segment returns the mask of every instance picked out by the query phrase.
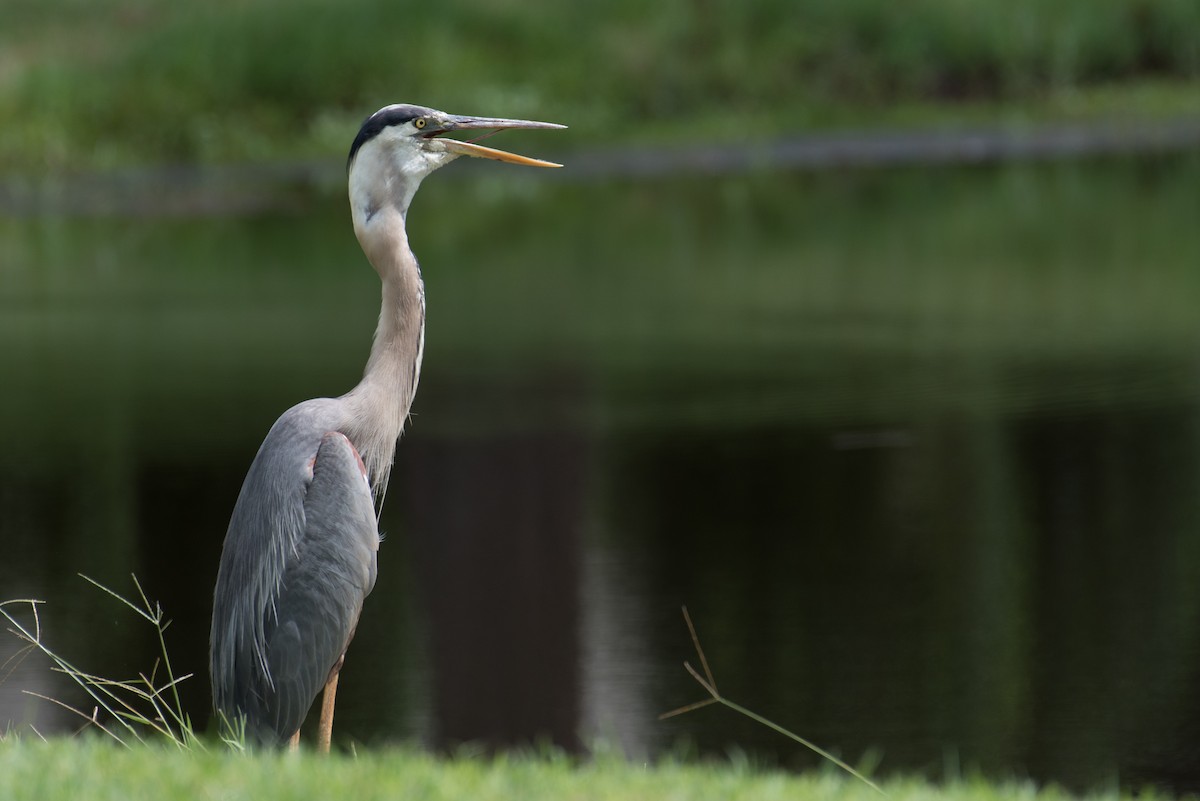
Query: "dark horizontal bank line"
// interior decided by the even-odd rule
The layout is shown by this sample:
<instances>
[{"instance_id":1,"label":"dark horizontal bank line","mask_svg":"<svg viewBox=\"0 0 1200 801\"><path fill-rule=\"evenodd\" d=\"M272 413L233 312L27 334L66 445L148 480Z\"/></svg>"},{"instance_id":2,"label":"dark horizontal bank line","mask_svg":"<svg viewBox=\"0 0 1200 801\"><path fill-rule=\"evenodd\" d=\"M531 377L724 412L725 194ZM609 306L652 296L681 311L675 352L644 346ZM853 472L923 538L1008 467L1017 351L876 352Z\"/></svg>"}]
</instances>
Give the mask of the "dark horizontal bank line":
<instances>
[{"instance_id":1,"label":"dark horizontal bank line","mask_svg":"<svg viewBox=\"0 0 1200 801\"><path fill-rule=\"evenodd\" d=\"M1098 123L1028 127L949 128L883 132L839 132L801 135L760 142L735 142L707 145L653 146L539 155L559 159L567 165L563 170L523 171L524 175L547 179L574 181L698 174L734 174L765 170L865 169L895 166L975 164L1035 160L1055 160L1114 155L1163 154L1200 150L1200 116L1158 122ZM0 216L25 216L49 213L88 216L225 216L286 209L299 203L298 188L336 188L346 179L340 159L317 162L242 165L151 167L42 179L35 177L0 179ZM467 172L450 173L463 180Z\"/></svg>"},{"instance_id":2,"label":"dark horizontal bank line","mask_svg":"<svg viewBox=\"0 0 1200 801\"><path fill-rule=\"evenodd\" d=\"M573 174L646 176L676 173L735 173L767 168L809 169L860 168L913 165L946 165L998 162L1014 160L1049 160L1104 155L1169 153L1200 149L1200 116L1157 123L1115 123L1016 128L943 129L895 132L850 132L804 135L766 142L615 151L607 153L585 153L566 158Z\"/></svg>"}]
</instances>

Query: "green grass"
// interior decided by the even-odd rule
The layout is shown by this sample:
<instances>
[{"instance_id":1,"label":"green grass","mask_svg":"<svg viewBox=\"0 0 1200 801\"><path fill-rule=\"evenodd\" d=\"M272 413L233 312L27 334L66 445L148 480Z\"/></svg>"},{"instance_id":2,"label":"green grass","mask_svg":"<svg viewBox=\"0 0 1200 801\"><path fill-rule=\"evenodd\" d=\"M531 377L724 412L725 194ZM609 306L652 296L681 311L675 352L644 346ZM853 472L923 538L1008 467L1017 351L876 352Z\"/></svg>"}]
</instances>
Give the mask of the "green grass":
<instances>
[{"instance_id":1,"label":"green grass","mask_svg":"<svg viewBox=\"0 0 1200 801\"><path fill-rule=\"evenodd\" d=\"M497 2L458 0L420 4L359 0L336 4L315 0L254 0L193 5L134 0L15 0L6 6L0 49L0 170L26 172L164 161L218 162L340 154L361 117L386 102L408 100L460 111L552 118L573 126L554 140L556 148L686 136L731 139L842 125L881 125L954 119L1052 119L1188 113L1198 106L1200 5L1191 0L917 0L907 3L867 0L662 1L651 8L628 0L607 3Z\"/></svg>"},{"instance_id":2,"label":"green grass","mask_svg":"<svg viewBox=\"0 0 1200 801\"><path fill-rule=\"evenodd\" d=\"M56 739L46 742L14 737L0 743L0 796L10 801L54 801L84 797L96 801L142 799L161 801L204 798L264 801L275 799L385 799L535 801L542 799L557 801L672 801L676 799L727 801L805 800L876 801L880 796L861 782L830 773L797 775L757 768L737 758L728 763L684 764L668 761L650 767L610 757L579 761L560 755L440 758L416 749L392 748L321 758L310 753L238 755L214 749L201 753L180 752L169 748L141 747L129 751L94 739ZM1030 782L990 783L978 778L939 787L914 778L884 782L884 789L894 801L1052 801L1074 797L1057 788L1037 789ZM1113 790L1085 797L1115 799L1122 798Z\"/></svg>"}]
</instances>

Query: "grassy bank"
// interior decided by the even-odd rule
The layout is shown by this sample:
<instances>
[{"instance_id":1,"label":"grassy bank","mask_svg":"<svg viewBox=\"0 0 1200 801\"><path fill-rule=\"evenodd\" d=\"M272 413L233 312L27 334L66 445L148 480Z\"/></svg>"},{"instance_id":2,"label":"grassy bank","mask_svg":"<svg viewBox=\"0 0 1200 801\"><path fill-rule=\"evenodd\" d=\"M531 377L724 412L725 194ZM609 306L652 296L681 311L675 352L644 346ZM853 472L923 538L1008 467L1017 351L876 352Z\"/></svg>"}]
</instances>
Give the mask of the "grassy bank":
<instances>
[{"instance_id":1,"label":"grassy bank","mask_svg":"<svg viewBox=\"0 0 1200 801\"><path fill-rule=\"evenodd\" d=\"M863 783L831 774L794 775L752 768L743 762L715 765L638 765L611 758L580 763L561 756L442 759L410 749L379 750L325 759L310 754L241 756L225 752L191 753L145 747L126 751L107 742L57 739L47 742L26 739L0 743L0 796L10 801L74 799L198 799L356 799L470 799L474 801L522 799L526 801L692 799L772 801L778 799L873 801L882 797ZM919 780L894 780L883 786L894 801L1054 801L1074 797L1055 788L1038 790L1028 783L995 784L976 779L938 787ZM1122 798L1115 791L1086 796L1090 798ZM1155 798L1152 792L1138 797Z\"/></svg>"},{"instance_id":2,"label":"grassy bank","mask_svg":"<svg viewBox=\"0 0 1200 801\"><path fill-rule=\"evenodd\" d=\"M833 126L886 125L950 119L1051 119L1184 114L1197 108L1196 78L1200 76L1200 5L1190 0L1011 0L1007 2L931 0L896 5L885 0L733 1L670 0L648 7L628 0L601 4L513 3L455 0L434 4L257 0L190 5L140 0L15 0L7 5L0 43L0 171L27 172L148 162L212 162L339 155L363 114L399 98L456 110L551 118L572 124L555 148L673 137L738 138Z\"/></svg>"}]
</instances>

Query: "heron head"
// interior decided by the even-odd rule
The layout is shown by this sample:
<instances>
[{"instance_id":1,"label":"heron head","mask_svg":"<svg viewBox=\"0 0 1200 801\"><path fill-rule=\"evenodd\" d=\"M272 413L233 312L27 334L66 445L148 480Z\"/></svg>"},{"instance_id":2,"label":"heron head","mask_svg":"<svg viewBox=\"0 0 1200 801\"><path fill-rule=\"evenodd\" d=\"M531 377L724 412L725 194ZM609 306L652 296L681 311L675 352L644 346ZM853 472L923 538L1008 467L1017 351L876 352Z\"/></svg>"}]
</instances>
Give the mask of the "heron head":
<instances>
[{"instance_id":1,"label":"heron head","mask_svg":"<svg viewBox=\"0 0 1200 801\"><path fill-rule=\"evenodd\" d=\"M433 171L463 155L497 160L515 164L540 167L558 167L562 165L479 145L476 141L464 141L444 136L455 132L481 130L486 132L478 139L506 129L523 128L559 129L567 127L559 124L524 120L453 115L430 108L405 104L393 104L380 109L364 121L351 147L347 162L352 206L357 217L360 208L368 217L383 204L390 203L405 212L422 179Z\"/></svg>"}]
</instances>

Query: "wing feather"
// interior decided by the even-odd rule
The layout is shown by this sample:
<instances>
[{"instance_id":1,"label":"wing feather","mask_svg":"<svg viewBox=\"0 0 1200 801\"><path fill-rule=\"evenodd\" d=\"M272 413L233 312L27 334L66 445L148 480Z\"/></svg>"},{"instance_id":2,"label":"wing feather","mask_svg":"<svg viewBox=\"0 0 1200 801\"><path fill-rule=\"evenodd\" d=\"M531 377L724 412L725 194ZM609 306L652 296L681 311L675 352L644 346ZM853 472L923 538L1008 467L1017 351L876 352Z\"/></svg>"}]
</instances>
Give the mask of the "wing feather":
<instances>
[{"instance_id":1,"label":"wing feather","mask_svg":"<svg viewBox=\"0 0 1200 801\"><path fill-rule=\"evenodd\" d=\"M359 456L347 437L330 429L332 401L311 401L291 409L273 426L248 473L232 517L223 552L215 591L211 647L211 670L215 709L229 720L245 716L247 733L257 741L273 745L294 734L351 639L364 599L373 586L379 537L371 493Z\"/></svg>"}]
</instances>

